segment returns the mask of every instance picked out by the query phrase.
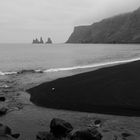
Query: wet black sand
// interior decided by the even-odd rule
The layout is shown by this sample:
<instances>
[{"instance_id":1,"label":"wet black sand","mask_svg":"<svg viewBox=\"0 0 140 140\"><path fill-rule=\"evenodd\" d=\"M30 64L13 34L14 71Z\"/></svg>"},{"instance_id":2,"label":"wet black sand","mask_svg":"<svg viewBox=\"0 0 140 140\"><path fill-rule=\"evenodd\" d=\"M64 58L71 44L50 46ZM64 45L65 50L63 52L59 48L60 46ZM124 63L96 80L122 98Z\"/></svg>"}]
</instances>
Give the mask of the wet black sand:
<instances>
[{"instance_id":1,"label":"wet black sand","mask_svg":"<svg viewBox=\"0 0 140 140\"><path fill-rule=\"evenodd\" d=\"M94 122L97 118L103 122L101 130L100 130L103 135L103 140L113 140L117 136L119 140L123 140L122 133L127 133L131 134L130 137L127 137L126 140L139 140L140 138L140 117L117 116L115 115L108 115L84 112L73 111L53 109L49 109L45 107L40 107L35 105L30 102L30 94L27 93L26 90L36 86L47 81L51 81L57 78L57 79L63 76L73 75L71 74L79 73L79 70L76 71L68 72L67 71L59 73L32 73L34 74L29 73L13 75L1 76L0 79L0 92L1 96L7 97L5 102L0 102L0 105L4 105L2 106L8 107L9 111L4 116L0 116L0 123L7 125L11 128L13 133L20 133L21 135L19 139L20 140L35 140L36 138L36 134L40 131L49 131L49 127L50 121L54 118L58 118L63 119L69 122L73 125L75 129L84 129L90 126L90 127L94 126ZM83 71L80 70L80 72L84 72L88 70L87 69ZM90 71L92 70L94 69L90 69Z\"/></svg>"},{"instance_id":2,"label":"wet black sand","mask_svg":"<svg viewBox=\"0 0 140 140\"><path fill-rule=\"evenodd\" d=\"M78 111L86 112L90 112L106 114L124 115L131 116L140 116L140 61L136 61L134 62L108 67L93 71L64 78L60 78L56 80L50 82L46 82L42 84L31 89L27 90L31 95L31 100L34 104L45 107L49 108L62 109Z\"/></svg>"}]
</instances>

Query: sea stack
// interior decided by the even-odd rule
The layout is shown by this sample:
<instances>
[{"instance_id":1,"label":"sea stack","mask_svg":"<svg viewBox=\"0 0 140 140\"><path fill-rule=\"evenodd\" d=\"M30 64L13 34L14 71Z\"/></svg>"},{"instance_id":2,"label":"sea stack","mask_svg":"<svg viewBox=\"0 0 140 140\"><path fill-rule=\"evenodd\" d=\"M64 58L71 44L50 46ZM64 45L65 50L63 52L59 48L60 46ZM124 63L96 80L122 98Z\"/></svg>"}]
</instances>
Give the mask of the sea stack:
<instances>
[{"instance_id":1,"label":"sea stack","mask_svg":"<svg viewBox=\"0 0 140 140\"><path fill-rule=\"evenodd\" d=\"M31 43L36 44L44 44L44 42L42 38L43 37L40 37L40 41L38 38L32 40L34 41Z\"/></svg>"},{"instance_id":2,"label":"sea stack","mask_svg":"<svg viewBox=\"0 0 140 140\"><path fill-rule=\"evenodd\" d=\"M40 42L38 43L43 44L44 44L44 42L41 36L40 38Z\"/></svg>"},{"instance_id":3,"label":"sea stack","mask_svg":"<svg viewBox=\"0 0 140 140\"><path fill-rule=\"evenodd\" d=\"M52 44L52 41L50 37L49 37L46 43L47 44Z\"/></svg>"},{"instance_id":4,"label":"sea stack","mask_svg":"<svg viewBox=\"0 0 140 140\"><path fill-rule=\"evenodd\" d=\"M39 42L40 41L36 38L35 40L34 38L32 43L34 44L38 44Z\"/></svg>"}]
</instances>

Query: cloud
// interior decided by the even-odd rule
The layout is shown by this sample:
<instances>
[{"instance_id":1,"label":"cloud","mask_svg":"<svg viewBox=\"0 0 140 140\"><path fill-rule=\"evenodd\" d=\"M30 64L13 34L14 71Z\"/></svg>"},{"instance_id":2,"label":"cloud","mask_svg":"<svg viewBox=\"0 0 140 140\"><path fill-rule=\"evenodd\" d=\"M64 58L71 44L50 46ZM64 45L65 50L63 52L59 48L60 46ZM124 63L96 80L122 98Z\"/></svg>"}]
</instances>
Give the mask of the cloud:
<instances>
[{"instance_id":1,"label":"cloud","mask_svg":"<svg viewBox=\"0 0 140 140\"><path fill-rule=\"evenodd\" d=\"M29 42L35 34L47 36L50 35L57 41L55 42L61 42L66 41L67 37L69 36L73 29L73 26L77 25L86 24L90 24L97 21L102 19L103 18L107 17L121 13L131 11L135 9L140 5L140 1L138 0L0 0L0 31L1 29L0 38L0 42L10 41L21 42L23 39ZM12 35L13 33L13 36L6 38L7 36Z\"/></svg>"}]
</instances>

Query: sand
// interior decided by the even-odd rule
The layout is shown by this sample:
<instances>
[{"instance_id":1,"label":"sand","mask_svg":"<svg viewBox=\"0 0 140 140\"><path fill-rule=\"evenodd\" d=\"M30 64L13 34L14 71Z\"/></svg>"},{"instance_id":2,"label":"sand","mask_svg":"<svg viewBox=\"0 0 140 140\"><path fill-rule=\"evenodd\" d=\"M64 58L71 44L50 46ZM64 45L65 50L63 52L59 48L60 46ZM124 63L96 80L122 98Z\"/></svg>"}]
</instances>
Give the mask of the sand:
<instances>
[{"instance_id":1,"label":"sand","mask_svg":"<svg viewBox=\"0 0 140 140\"><path fill-rule=\"evenodd\" d=\"M9 112L5 115L0 117L0 122L5 124L11 127L14 133L15 132L19 132L21 135L19 139L20 140L35 140L35 137L38 131L49 131L49 125L51 120L55 117L63 119L69 122L73 125L75 129L81 128L85 128L93 125L94 120L98 119L102 120L103 124L101 129L99 130L103 133L104 137L103 140L113 140L114 136L118 137L120 139L118 140L122 140L122 138L121 133L126 132L131 134L132 135L125 140L139 140L140 138L140 117L117 116L115 115L108 115L93 113L88 113L84 112L52 109L40 107L35 105L31 102L30 101L30 96L26 91L26 90L39 85L47 81L51 81L55 79L59 78L63 76L72 75L79 72L75 71L75 72L71 71L71 72L60 73L56 75L56 74L53 73L49 74L29 74L17 75L1 76L0 79L2 85L7 85L10 87L6 88L0 88L0 94L5 96L7 99L5 103L0 103L4 105L9 107Z\"/></svg>"},{"instance_id":2,"label":"sand","mask_svg":"<svg viewBox=\"0 0 140 140\"><path fill-rule=\"evenodd\" d=\"M30 89L28 91L31 95L31 101L38 105L47 107L52 108L61 109L65 109L78 111L99 113L106 114L124 115L131 116L140 116L140 103L139 105L140 97L140 89L139 85L140 81L140 61L136 61L130 63L107 67L108 68L102 68L98 70L83 73L72 76L57 79L50 82L46 82L40 85Z\"/></svg>"}]
</instances>

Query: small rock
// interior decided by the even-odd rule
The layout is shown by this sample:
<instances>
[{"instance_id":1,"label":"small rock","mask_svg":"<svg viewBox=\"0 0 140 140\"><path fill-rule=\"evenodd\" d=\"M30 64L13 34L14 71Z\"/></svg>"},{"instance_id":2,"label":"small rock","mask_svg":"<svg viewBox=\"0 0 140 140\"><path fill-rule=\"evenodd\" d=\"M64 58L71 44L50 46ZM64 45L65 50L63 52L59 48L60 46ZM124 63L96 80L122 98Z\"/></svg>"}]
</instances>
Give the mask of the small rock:
<instances>
[{"instance_id":1,"label":"small rock","mask_svg":"<svg viewBox=\"0 0 140 140\"><path fill-rule=\"evenodd\" d=\"M16 73L19 74L23 74L26 73L24 74L29 73L35 73L35 70L22 70Z\"/></svg>"},{"instance_id":2,"label":"small rock","mask_svg":"<svg viewBox=\"0 0 140 140\"><path fill-rule=\"evenodd\" d=\"M75 132L72 136L71 140L101 140L102 138L101 132L100 134L95 128L94 130L86 129L84 130L79 130Z\"/></svg>"},{"instance_id":3,"label":"small rock","mask_svg":"<svg viewBox=\"0 0 140 140\"><path fill-rule=\"evenodd\" d=\"M0 110L0 116L5 115L7 113L8 109L9 108L3 107L1 107Z\"/></svg>"},{"instance_id":4,"label":"small rock","mask_svg":"<svg viewBox=\"0 0 140 140\"><path fill-rule=\"evenodd\" d=\"M102 121L98 119L94 121L95 122L90 123L89 128L93 129L91 128L97 128L102 127Z\"/></svg>"},{"instance_id":5,"label":"small rock","mask_svg":"<svg viewBox=\"0 0 140 140\"><path fill-rule=\"evenodd\" d=\"M100 127L102 122L101 120L95 120L94 123L95 126Z\"/></svg>"},{"instance_id":6,"label":"small rock","mask_svg":"<svg viewBox=\"0 0 140 140\"><path fill-rule=\"evenodd\" d=\"M66 137L73 129L72 125L69 123L63 120L56 118L55 118L51 121L50 126L50 132L53 133L54 136L57 137L61 137L59 138L63 137Z\"/></svg>"},{"instance_id":7,"label":"small rock","mask_svg":"<svg viewBox=\"0 0 140 140\"><path fill-rule=\"evenodd\" d=\"M128 137L132 135L129 133L125 133L125 132L121 134L123 138L124 137Z\"/></svg>"},{"instance_id":8,"label":"small rock","mask_svg":"<svg viewBox=\"0 0 140 140\"><path fill-rule=\"evenodd\" d=\"M30 69L32 70L22 70L16 73L19 74L24 74L37 73L43 73L43 71L39 70L34 70Z\"/></svg>"},{"instance_id":9,"label":"small rock","mask_svg":"<svg viewBox=\"0 0 140 140\"><path fill-rule=\"evenodd\" d=\"M22 103L17 103L17 107L19 110L24 108L22 107L24 107Z\"/></svg>"},{"instance_id":10,"label":"small rock","mask_svg":"<svg viewBox=\"0 0 140 140\"><path fill-rule=\"evenodd\" d=\"M20 96L20 93L17 93L16 96Z\"/></svg>"},{"instance_id":11,"label":"small rock","mask_svg":"<svg viewBox=\"0 0 140 140\"><path fill-rule=\"evenodd\" d=\"M0 97L0 101L4 102L6 99L5 97Z\"/></svg>"}]
</instances>

